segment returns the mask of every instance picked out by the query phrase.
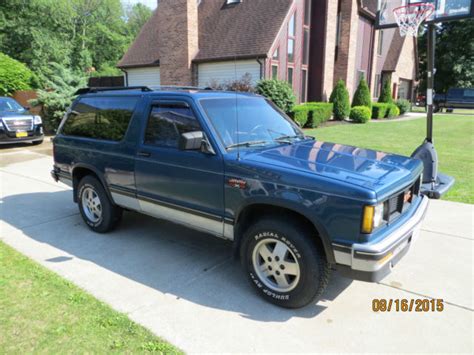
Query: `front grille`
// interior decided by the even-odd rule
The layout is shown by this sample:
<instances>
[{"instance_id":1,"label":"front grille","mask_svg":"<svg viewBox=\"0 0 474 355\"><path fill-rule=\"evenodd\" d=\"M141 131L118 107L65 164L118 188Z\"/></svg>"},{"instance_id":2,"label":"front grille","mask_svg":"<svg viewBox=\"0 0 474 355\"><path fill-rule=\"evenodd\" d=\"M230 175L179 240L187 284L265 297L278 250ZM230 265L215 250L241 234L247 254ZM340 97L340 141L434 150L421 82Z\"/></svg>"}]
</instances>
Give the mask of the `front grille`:
<instances>
[{"instance_id":1,"label":"front grille","mask_svg":"<svg viewBox=\"0 0 474 355\"><path fill-rule=\"evenodd\" d=\"M385 202L384 215L384 220L388 222L392 222L398 218L404 211L410 207L412 203L420 193L421 181L419 177L416 182L405 189L401 192L395 195L390 198Z\"/></svg>"},{"instance_id":2,"label":"front grille","mask_svg":"<svg viewBox=\"0 0 474 355\"><path fill-rule=\"evenodd\" d=\"M4 118L3 120L8 131L14 132L19 131L29 131L33 130L33 119L31 118Z\"/></svg>"}]
</instances>

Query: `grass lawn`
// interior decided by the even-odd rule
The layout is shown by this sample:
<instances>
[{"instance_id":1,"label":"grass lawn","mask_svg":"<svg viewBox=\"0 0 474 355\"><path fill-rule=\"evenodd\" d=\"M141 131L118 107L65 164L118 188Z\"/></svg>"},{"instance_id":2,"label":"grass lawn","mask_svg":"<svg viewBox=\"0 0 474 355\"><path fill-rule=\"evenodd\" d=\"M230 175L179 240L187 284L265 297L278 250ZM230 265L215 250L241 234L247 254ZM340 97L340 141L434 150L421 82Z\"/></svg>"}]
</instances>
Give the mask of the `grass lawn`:
<instances>
[{"instance_id":1,"label":"grass lawn","mask_svg":"<svg viewBox=\"0 0 474 355\"><path fill-rule=\"evenodd\" d=\"M455 177L456 181L454 186L443 198L448 200L474 204L473 176L474 172L474 115L460 115L436 114L434 120L434 139L439 158L439 168L441 172ZM318 140L334 142L390 152L406 155L410 155L422 142L426 134L426 119L417 119L412 121L372 122L365 124L358 124L338 125L305 131L308 134L316 136Z\"/></svg>"},{"instance_id":2,"label":"grass lawn","mask_svg":"<svg viewBox=\"0 0 474 355\"><path fill-rule=\"evenodd\" d=\"M132 322L124 315L117 312L67 281L32 261L0 242L0 354L11 353L23 354L28 353L98 353L103 354L111 352L128 353L181 353L178 349L158 338L144 328Z\"/></svg>"}]
</instances>

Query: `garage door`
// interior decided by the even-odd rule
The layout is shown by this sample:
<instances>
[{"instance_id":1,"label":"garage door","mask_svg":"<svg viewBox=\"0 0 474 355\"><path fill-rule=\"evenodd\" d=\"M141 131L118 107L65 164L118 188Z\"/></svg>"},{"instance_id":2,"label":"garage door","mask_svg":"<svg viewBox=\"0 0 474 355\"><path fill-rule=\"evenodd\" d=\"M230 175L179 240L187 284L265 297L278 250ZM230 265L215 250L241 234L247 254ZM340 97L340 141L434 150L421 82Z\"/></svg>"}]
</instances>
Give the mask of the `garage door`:
<instances>
[{"instance_id":1,"label":"garage door","mask_svg":"<svg viewBox=\"0 0 474 355\"><path fill-rule=\"evenodd\" d=\"M128 86L160 86L160 67L151 67L149 68L145 68L129 69L127 70L128 76Z\"/></svg>"},{"instance_id":2,"label":"garage door","mask_svg":"<svg viewBox=\"0 0 474 355\"><path fill-rule=\"evenodd\" d=\"M211 85L211 83L216 82L220 84L242 78L247 73L251 75L252 83L255 84L260 78L260 64L255 60L241 60L235 62L231 61L207 63L199 64L198 70L199 84L202 87Z\"/></svg>"}]
</instances>

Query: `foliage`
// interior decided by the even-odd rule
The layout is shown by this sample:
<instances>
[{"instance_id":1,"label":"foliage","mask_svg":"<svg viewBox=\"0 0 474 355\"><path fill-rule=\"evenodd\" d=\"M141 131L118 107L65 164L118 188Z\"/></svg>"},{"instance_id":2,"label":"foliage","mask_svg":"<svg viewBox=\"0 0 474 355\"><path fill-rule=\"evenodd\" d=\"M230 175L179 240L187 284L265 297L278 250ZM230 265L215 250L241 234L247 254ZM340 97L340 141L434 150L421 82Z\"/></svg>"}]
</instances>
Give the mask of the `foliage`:
<instances>
[{"instance_id":1,"label":"foliage","mask_svg":"<svg viewBox=\"0 0 474 355\"><path fill-rule=\"evenodd\" d=\"M333 103L333 113L334 119L342 120L349 116L350 112L349 92L348 91L343 80L339 80L330 96L330 102Z\"/></svg>"},{"instance_id":2,"label":"foliage","mask_svg":"<svg viewBox=\"0 0 474 355\"><path fill-rule=\"evenodd\" d=\"M20 1L8 0L0 2L0 51L26 64L43 81L47 81L48 68L50 63L57 63L74 71L85 73L94 68L99 72L107 68L115 66L138 33L140 25L146 21L151 15L151 10L147 10L143 5L136 5L130 8L126 15L120 0L38 0Z\"/></svg>"},{"instance_id":3,"label":"foliage","mask_svg":"<svg viewBox=\"0 0 474 355\"><path fill-rule=\"evenodd\" d=\"M471 175L474 170L474 160L472 152L474 151L474 141L471 136L474 129L474 116L470 114L460 115L438 114L436 118L435 129L443 134L436 135L436 145L439 156L439 170L448 175L455 177L456 183L442 199L474 204L474 180ZM314 130L306 130L304 134L316 136L321 141L332 142L393 153L409 156L420 143L420 137L424 137L426 133L426 119L420 118L412 120L402 121L398 120L388 121L381 124L369 122L363 125L336 125Z\"/></svg>"},{"instance_id":4,"label":"foliage","mask_svg":"<svg viewBox=\"0 0 474 355\"><path fill-rule=\"evenodd\" d=\"M59 124L67 109L71 104L74 98L74 93L80 88L86 86L86 78L78 73L75 73L68 69L52 62L50 69L47 73L49 78L45 84L47 89L38 91L38 98L30 101L33 106L42 105L42 110L41 114L44 121L45 130L50 133L54 132L58 128Z\"/></svg>"},{"instance_id":5,"label":"foliage","mask_svg":"<svg viewBox=\"0 0 474 355\"><path fill-rule=\"evenodd\" d=\"M388 104L384 103L373 103L372 110L372 119L382 119L386 117L388 112Z\"/></svg>"},{"instance_id":6,"label":"foliage","mask_svg":"<svg viewBox=\"0 0 474 355\"><path fill-rule=\"evenodd\" d=\"M332 117L333 111L333 103L317 102L309 102L305 105L307 105L309 109L309 115L306 127L313 128L317 127L322 123L328 121Z\"/></svg>"},{"instance_id":7,"label":"foliage","mask_svg":"<svg viewBox=\"0 0 474 355\"><path fill-rule=\"evenodd\" d=\"M119 353L136 353L153 352L165 354L177 354L181 352L170 344L159 338L141 326L131 321L127 316L116 311L66 280L0 242L0 324L0 348L2 353L13 353L22 354L34 352L46 354L57 354L66 352L70 349L79 349L84 353L96 354Z\"/></svg>"},{"instance_id":8,"label":"foliage","mask_svg":"<svg viewBox=\"0 0 474 355\"><path fill-rule=\"evenodd\" d=\"M301 127L305 127L306 123L308 122L309 114L309 109L308 105L304 104L300 104L302 105L295 105L292 110L293 116L294 121Z\"/></svg>"},{"instance_id":9,"label":"foliage","mask_svg":"<svg viewBox=\"0 0 474 355\"><path fill-rule=\"evenodd\" d=\"M395 102L395 103L399 109L401 115L402 115L411 110L411 102L405 99L400 99Z\"/></svg>"},{"instance_id":10,"label":"foliage","mask_svg":"<svg viewBox=\"0 0 474 355\"><path fill-rule=\"evenodd\" d=\"M351 109L350 115L350 119L355 122L360 123L365 123L369 121L371 117L372 113L370 108L366 106L356 106Z\"/></svg>"},{"instance_id":11,"label":"foliage","mask_svg":"<svg viewBox=\"0 0 474 355\"><path fill-rule=\"evenodd\" d=\"M378 100L379 103L393 103L392 93L391 86L391 81L390 79L386 77L383 81L382 89Z\"/></svg>"},{"instance_id":12,"label":"foliage","mask_svg":"<svg viewBox=\"0 0 474 355\"><path fill-rule=\"evenodd\" d=\"M12 94L16 91L23 90L27 90L37 86L37 78L24 64L17 61L2 53L0 53L0 96L3 96Z\"/></svg>"},{"instance_id":13,"label":"foliage","mask_svg":"<svg viewBox=\"0 0 474 355\"><path fill-rule=\"evenodd\" d=\"M386 115L387 118L392 118L400 116L400 111L396 104L388 104L388 109Z\"/></svg>"},{"instance_id":14,"label":"foliage","mask_svg":"<svg viewBox=\"0 0 474 355\"><path fill-rule=\"evenodd\" d=\"M371 109L372 105L370 90L366 81L363 77L360 81L360 82L354 95L352 103L352 107L359 106L365 106Z\"/></svg>"},{"instance_id":15,"label":"foliage","mask_svg":"<svg viewBox=\"0 0 474 355\"><path fill-rule=\"evenodd\" d=\"M217 80L213 80L212 79L208 86L215 90L233 91L242 92L254 92L255 90L254 86L252 82L252 77L250 73L246 73L239 79L232 80L228 80L224 82L218 82Z\"/></svg>"},{"instance_id":16,"label":"foliage","mask_svg":"<svg viewBox=\"0 0 474 355\"><path fill-rule=\"evenodd\" d=\"M265 79L258 82L256 88L257 93L266 97L269 99L277 106L286 113L290 113L292 109L296 102L296 98L290 85L285 81L276 80L272 79Z\"/></svg>"},{"instance_id":17,"label":"foliage","mask_svg":"<svg viewBox=\"0 0 474 355\"><path fill-rule=\"evenodd\" d=\"M439 93L446 93L449 88L456 87L474 87L474 47L474 21L470 20L462 20L442 23L436 30L437 34L435 65L436 69L435 82L435 90ZM421 80L419 90L423 92L426 91L427 67L427 30L418 41L418 46L420 61L420 78Z\"/></svg>"},{"instance_id":18,"label":"foliage","mask_svg":"<svg viewBox=\"0 0 474 355\"><path fill-rule=\"evenodd\" d=\"M119 76L123 76L123 72L119 69L114 66L112 66L108 64L105 64L100 70L96 71L92 71L90 74L91 77L108 77Z\"/></svg>"}]
</instances>

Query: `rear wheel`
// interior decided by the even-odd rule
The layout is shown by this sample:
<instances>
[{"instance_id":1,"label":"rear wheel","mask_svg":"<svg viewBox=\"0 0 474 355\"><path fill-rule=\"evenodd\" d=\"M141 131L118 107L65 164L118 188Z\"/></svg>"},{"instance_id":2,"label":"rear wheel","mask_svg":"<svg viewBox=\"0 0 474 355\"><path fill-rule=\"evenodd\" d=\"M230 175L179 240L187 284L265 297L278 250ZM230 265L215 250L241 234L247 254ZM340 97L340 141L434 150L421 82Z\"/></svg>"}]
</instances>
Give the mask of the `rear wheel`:
<instances>
[{"instance_id":1,"label":"rear wheel","mask_svg":"<svg viewBox=\"0 0 474 355\"><path fill-rule=\"evenodd\" d=\"M322 249L316 242L313 233L292 222L282 222L276 218L264 218L249 228L245 234L241 250L241 257L244 268L253 286L262 297L268 301L277 305L288 308L298 308L306 305L322 294L328 283L330 270Z\"/></svg>"},{"instance_id":2,"label":"rear wheel","mask_svg":"<svg viewBox=\"0 0 474 355\"><path fill-rule=\"evenodd\" d=\"M40 140L32 142L33 145L39 145L43 143L43 139Z\"/></svg>"},{"instance_id":3,"label":"rear wheel","mask_svg":"<svg viewBox=\"0 0 474 355\"><path fill-rule=\"evenodd\" d=\"M77 191L78 191L78 202L81 215L86 224L94 231L100 233L105 233L115 228L121 220L122 214L122 209L111 202L104 188L99 180L93 176L89 175L83 178L79 183Z\"/></svg>"}]
</instances>

